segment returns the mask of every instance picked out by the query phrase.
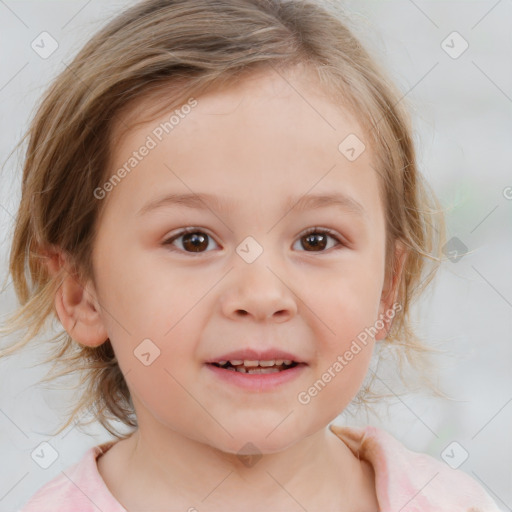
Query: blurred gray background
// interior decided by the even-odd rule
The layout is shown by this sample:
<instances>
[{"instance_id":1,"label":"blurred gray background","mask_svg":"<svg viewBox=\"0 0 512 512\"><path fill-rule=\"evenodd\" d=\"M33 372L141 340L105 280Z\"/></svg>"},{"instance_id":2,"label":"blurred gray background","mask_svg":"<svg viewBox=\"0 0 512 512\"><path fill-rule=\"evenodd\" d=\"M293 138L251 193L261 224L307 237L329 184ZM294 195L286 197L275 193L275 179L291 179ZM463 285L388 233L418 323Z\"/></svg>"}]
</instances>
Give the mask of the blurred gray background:
<instances>
[{"instance_id":1,"label":"blurred gray background","mask_svg":"<svg viewBox=\"0 0 512 512\"><path fill-rule=\"evenodd\" d=\"M440 383L453 400L434 399L418 392L398 396L381 407L383 416L342 415L336 423L371 424L384 428L412 450L425 452L441 460L448 460L480 482L503 510L512 510L512 110L512 4L511 0L469 1L331 1L327 3L344 7L351 17L364 44L382 61L412 107L420 167L447 210L448 238L447 257L430 292L416 306L417 331L433 345L448 352L438 359ZM5 280L13 219L19 199L21 163L17 155L7 158L28 125L41 94L93 33L132 1L101 2L97 0L31 1L0 0L0 157L2 166L0 193L1 279ZM72 392L37 384L49 368L35 365L45 352L42 344L0 362L0 512L15 511L42 485L79 460L87 448L110 439L108 432L93 424L86 433L72 427L52 438L49 433L65 421L64 408L70 404ZM30 454L41 442L49 442L59 456L47 470L36 464ZM51 55L40 55L31 47L47 31L59 46ZM0 298L0 314L4 315L16 309L16 298L11 284ZM449 250L457 244L464 249L456 258ZM73 382L68 380L60 385L72 388Z\"/></svg>"}]
</instances>

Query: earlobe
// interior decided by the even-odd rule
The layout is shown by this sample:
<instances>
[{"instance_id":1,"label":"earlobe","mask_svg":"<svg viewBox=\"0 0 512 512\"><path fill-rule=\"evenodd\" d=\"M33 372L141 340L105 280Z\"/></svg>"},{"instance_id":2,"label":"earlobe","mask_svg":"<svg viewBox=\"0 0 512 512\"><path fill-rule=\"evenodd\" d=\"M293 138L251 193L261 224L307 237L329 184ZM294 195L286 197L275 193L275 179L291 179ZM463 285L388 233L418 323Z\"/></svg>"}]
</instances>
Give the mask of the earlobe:
<instances>
[{"instance_id":1,"label":"earlobe","mask_svg":"<svg viewBox=\"0 0 512 512\"><path fill-rule=\"evenodd\" d=\"M59 252L51 255L47 261L47 267L50 274L54 275L64 266L65 273L62 283L55 295L55 307L59 318L64 328L73 340L82 345L93 347L101 345L108 339L108 334L104 326L94 287L91 281L84 286L78 279L77 274L70 271L63 255Z\"/></svg>"},{"instance_id":2,"label":"earlobe","mask_svg":"<svg viewBox=\"0 0 512 512\"><path fill-rule=\"evenodd\" d=\"M407 258L407 248L397 240L396 246L393 272L389 281L384 287L381 296L381 300L379 310L378 325L383 325L383 327L378 329L375 337L376 341L385 339L389 332L396 312L395 304L398 293L400 283L402 279L405 262Z\"/></svg>"}]
</instances>

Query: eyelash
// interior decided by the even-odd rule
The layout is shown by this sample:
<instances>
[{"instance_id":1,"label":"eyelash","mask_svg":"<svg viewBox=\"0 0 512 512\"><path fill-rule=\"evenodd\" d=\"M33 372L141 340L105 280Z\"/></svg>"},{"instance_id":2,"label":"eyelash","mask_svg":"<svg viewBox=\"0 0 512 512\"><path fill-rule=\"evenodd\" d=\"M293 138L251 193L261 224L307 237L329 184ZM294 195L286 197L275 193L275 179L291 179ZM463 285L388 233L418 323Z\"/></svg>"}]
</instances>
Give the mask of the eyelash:
<instances>
[{"instance_id":1,"label":"eyelash","mask_svg":"<svg viewBox=\"0 0 512 512\"><path fill-rule=\"evenodd\" d=\"M339 243L332 248L320 251L302 251L300 252L319 253L324 253L333 250L338 250L347 246L340 238L337 233L327 228L312 227L308 229L299 236L298 240L313 233L317 234L328 235ZM184 229L162 242L162 245L170 247L170 250L185 253L193 256L197 256L206 253L211 251L195 252L191 252L176 248L171 244L177 239L189 233L202 233L213 239L210 235L200 228L196 227L189 227Z\"/></svg>"}]
</instances>

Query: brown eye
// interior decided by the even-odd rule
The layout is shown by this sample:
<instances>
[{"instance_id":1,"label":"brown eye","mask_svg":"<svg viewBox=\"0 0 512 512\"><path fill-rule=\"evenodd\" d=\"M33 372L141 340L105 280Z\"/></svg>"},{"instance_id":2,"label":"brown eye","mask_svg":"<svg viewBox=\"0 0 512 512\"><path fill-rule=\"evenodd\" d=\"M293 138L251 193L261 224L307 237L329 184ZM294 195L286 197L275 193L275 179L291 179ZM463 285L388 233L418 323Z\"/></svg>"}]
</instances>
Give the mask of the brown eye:
<instances>
[{"instance_id":1,"label":"brown eye","mask_svg":"<svg viewBox=\"0 0 512 512\"><path fill-rule=\"evenodd\" d=\"M193 228L182 231L181 232L167 240L162 244L167 245L175 245L174 242L182 238L181 246L182 244L181 250L185 252L198 253L205 252L209 245L209 240L211 237L198 229Z\"/></svg>"},{"instance_id":2,"label":"brown eye","mask_svg":"<svg viewBox=\"0 0 512 512\"><path fill-rule=\"evenodd\" d=\"M314 233L308 235L304 237L304 241L302 245L305 248L311 248L316 251L317 250L322 250L326 248L327 242L327 235L320 233Z\"/></svg>"},{"instance_id":3,"label":"brown eye","mask_svg":"<svg viewBox=\"0 0 512 512\"><path fill-rule=\"evenodd\" d=\"M338 246L343 246L339 239L331 233L331 231L323 229L313 228L307 232L300 238L301 242L301 246L308 252L324 252L327 246L330 239L335 240Z\"/></svg>"},{"instance_id":4,"label":"brown eye","mask_svg":"<svg viewBox=\"0 0 512 512\"><path fill-rule=\"evenodd\" d=\"M208 241L207 239L208 235L205 236L199 232L200 233L188 233L183 236L183 245L186 250L190 250L192 252L200 252L208 247Z\"/></svg>"}]
</instances>

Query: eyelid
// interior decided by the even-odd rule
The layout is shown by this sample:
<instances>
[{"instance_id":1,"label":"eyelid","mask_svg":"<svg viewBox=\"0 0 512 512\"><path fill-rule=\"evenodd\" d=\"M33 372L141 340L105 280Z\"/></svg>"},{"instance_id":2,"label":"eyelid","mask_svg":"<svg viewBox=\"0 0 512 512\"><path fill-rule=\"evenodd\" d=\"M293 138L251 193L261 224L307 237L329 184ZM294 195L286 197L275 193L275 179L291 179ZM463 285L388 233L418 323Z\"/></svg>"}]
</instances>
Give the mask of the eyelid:
<instances>
[{"instance_id":1,"label":"eyelid","mask_svg":"<svg viewBox=\"0 0 512 512\"><path fill-rule=\"evenodd\" d=\"M210 231L202 227L194 226L190 226L188 227L182 228L177 231L173 234L167 236L162 243L163 247L171 247L171 251L194 256L197 256L211 252L212 251L196 252L197 253L185 251L174 246L173 242L182 236L191 233L200 232L205 234L218 245L220 245L215 241L215 237L208 232Z\"/></svg>"},{"instance_id":2,"label":"eyelid","mask_svg":"<svg viewBox=\"0 0 512 512\"><path fill-rule=\"evenodd\" d=\"M300 238L311 233L324 233L330 236L335 239L341 244L348 245L348 241L341 235L336 231L329 228L325 228L318 226L310 228L308 228L298 236Z\"/></svg>"},{"instance_id":3,"label":"eyelid","mask_svg":"<svg viewBox=\"0 0 512 512\"><path fill-rule=\"evenodd\" d=\"M336 231L329 228L325 228L318 226L309 228L304 231L298 236L297 240L312 233L321 233L329 236L337 242L335 246L323 251L298 251L303 253L312 255L319 254L329 254L342 248L350 248L350 244L345 237L340 234Z\"/></svg>"},{"instance_id":4,"label":"eyelid","mask_svg":"<svg viewBox=\"0 0 512 512\"><path fill-rule=\"evenodd\" d=\"M349 247L350 243L341 235L336 231L329 228L324 228L319 226L315 226L305 230L298 235L296 239L297 240L312 233L322 233L327 235L336 240L337 245L325 251L298 251L300 252L316 254L329 253L342 247ZM166 237L162 244L165 246L173 246L171 250L194 256L204 254L212 251L192 252L184 251L178 248L174 248L173 242L180 237L190 233L200 232L205 234L217 244L214 237L210 234L208 229L194 226L190 226L178 230L176 233Z\"/></svg>"}]
</instances>

